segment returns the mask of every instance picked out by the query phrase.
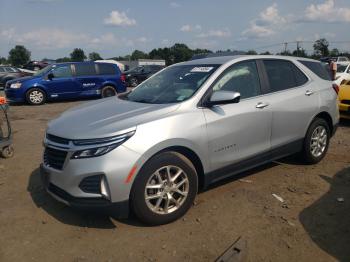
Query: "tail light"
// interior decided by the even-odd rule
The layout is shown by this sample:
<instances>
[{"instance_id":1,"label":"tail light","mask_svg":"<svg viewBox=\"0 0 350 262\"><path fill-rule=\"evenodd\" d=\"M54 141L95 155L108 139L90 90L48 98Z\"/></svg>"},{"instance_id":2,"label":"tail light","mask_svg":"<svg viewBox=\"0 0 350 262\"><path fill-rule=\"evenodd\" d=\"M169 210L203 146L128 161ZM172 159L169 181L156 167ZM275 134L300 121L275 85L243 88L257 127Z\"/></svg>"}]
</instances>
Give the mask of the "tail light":
<instances>
[{"instance_id":1,"label":"tail light","mask_svg":"<svg viewBox=\"0 0 350 262\"><path fill-rule=\"evenodd\" d=\"M121 74L120 79L123 83L124 82L126 81L126 77L125 74Z\"/></svg>"},{"instance_id":2,"label":"tail light","mask_svg":"<svg viewBox=\"0 0 350 262\"><path fill-rule=\"evenodd\" d=\"M339 86L337 84L333 84L332 87L337 94L339 93Z\"/></svg>"}]
</instances>

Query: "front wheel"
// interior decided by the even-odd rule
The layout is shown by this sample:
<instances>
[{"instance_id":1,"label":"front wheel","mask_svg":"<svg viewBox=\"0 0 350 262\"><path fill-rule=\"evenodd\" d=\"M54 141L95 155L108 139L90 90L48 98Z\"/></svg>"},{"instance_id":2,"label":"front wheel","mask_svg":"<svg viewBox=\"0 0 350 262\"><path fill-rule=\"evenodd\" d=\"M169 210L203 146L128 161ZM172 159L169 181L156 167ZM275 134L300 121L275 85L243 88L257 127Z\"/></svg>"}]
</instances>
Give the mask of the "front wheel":
<instances>
[{"instance_id":1,"label":"front wheel","mask_svg":"<svg viewBox=\"0 0 350 262\"><path fill-rule=\"evenodd\" d=\"M131 207L135 214L141 221L151 225L157 225L169 223L176 220L185 214L192 205L197 193L198 182L196 170L192 164L187 158L180 154L175 152L166 152L157 155L150 159L141 170L134 183L131 194Z\"/></svg>"},{"instance_id":2,"label":"front wheel","mask_svg":"<svg viewBox=\"0 0 350 262\"><path fill-rule=\"evenodd\" d=\"M328 123L324 119L316 118L311 124L307 132L304 142L302 154L304 161L309 164L315 164L321 161L324 157L328 149L330 136L330 131Z\"/></svg>"},{"instance_id":3,"label":"front wheel","mask_svg":"<svg viewBox=\"0 0 350 262\"><path fill-rule=\"evenodd\" d=\"M46 96L43 90L37 88L33 88L29 90L26 95L26 100L29 104L34 105L39 105L44 104L46 100Z\"/></svg>"}]
</instances>

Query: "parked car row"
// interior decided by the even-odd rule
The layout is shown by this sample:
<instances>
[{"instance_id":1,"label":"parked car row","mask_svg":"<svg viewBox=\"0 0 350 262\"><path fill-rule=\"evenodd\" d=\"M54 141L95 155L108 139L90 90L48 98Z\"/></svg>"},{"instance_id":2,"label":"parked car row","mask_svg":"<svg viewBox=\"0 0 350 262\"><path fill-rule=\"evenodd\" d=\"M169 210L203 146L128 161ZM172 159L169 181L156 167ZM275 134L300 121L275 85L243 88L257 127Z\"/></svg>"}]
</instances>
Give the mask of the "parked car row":
<instances>
[{"instance_id":1,"label":"parked car row","mask_svg":"<svg viewBox=\"0 0 350 262\"><path fill-rule=\"evenodd\" d=\"M11 66L0 66L0 88L5 86L8 81L18 78L28 76L32 75L31 74L30 72L26 72L19 69L15 67Z\"/></svg>"},{"instance_id":2,"label":"parked car row","mask_svg":"<svg viewBox=\"0 0 350 262\"><path fill-rule=\"evenodd\" d=\"M293 154L299 154L306 163L315 164L322 160L327 152L330 140L337 128L339 117L337 102L338 87L331 82L329 75L320 62L311 59L274 56L234 56L230 57L217 57L194 60L170 66L145 81L131 91L103 101L93 101L68 111L49 123L44 141L45 149L41 171L44 187L57 200L74 207L95 208L113 207L118 217L127 217L131 209L142 222L154 225L169 223L183 216L193 204L198 191L215 182L256 166ZM60 75L69 76L73 82L86 83L86 88L91 88L96 95L95 83L90 76L79 79L83 71L101 76L100 64L91 63L88 70L85 64L62 64L43 72L33 81L42 85L53 82ZM17 85L14 80L6 90L10 90L12 85ZM28 93L29 84L24 84ZM83 83L78 92L85 88Z\"/></svg>"}]
</instances>

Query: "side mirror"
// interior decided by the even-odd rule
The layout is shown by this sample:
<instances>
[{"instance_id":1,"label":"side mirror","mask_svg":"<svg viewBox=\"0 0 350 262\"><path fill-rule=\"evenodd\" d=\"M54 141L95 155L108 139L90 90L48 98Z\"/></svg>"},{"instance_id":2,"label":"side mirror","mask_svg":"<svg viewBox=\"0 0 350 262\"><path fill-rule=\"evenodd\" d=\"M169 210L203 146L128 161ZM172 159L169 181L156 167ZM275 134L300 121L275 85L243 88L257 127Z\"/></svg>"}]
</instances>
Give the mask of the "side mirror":
<instances>
[{"instance_id":1,"label":"side mirror","mask_svg":"<svg viewBox=\"0 0 350 262\"><path fill-rule=\"evenodd\" d=\"M213 93L210 98L205 104L205 106L210 107L214 105L227 104L235 103L239 103L240 99L241 96L239 92L223 91L217 91Z\"/></svg>"},{"instance_id":2,"label":"side mirror","mask_svg":"<svg viewBox=\"0 0 350 262\"><path fill-rule=\"evenodd\" d=\"M51 71L47 76L48 79L51 80L54 78L54 75Z\"/></svg>"}]
</instances>

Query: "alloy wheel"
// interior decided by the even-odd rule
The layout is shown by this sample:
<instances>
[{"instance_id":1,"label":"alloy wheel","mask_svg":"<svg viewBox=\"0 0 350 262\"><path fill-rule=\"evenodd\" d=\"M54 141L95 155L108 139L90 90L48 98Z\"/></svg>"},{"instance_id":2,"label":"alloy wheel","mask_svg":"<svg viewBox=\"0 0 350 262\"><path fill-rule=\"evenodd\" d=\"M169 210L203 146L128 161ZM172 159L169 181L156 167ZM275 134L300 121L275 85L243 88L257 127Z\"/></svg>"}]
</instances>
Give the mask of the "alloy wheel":
<instances>
[{"instance_id":1,"label":"alloy wheel","mask_svg":"<svg viewBox=\"0 0 350 262\"><path fill-rule=\"evenodd\" d=\"M146 185L145 192L145 200L148 207L152 212L163 215L171 213L177 210L182 206L186 199L188 195L189 191L189 180L187 174L180 168L176 166L164 166L159 169L151 175Z\"/></svg>"},{"instance_id":2,"label":"alloy wheel","mask_svg":"<svg viewBox=\"0 0 350 262\"><path fill-rule=\"evenodd\" d=\"M310 149L312 155L317 158L321 156L324 153L327 146L328 138L327 131L325 127L323 126L317 126L313 132L311 136Z\"/></svg>"},{"instance_id":3,"label":"alloy wheel","mask_svg":"<svg viewBox=\"0 0 350 262\"><path fill-rule=\"evenodd\" d=\"M29 94L30 103L31 101L34 104L38 104L42 103L42 102L44 98L44 96L42 92L35 90L33 91Z\"/></svg>"}]
</instances>

